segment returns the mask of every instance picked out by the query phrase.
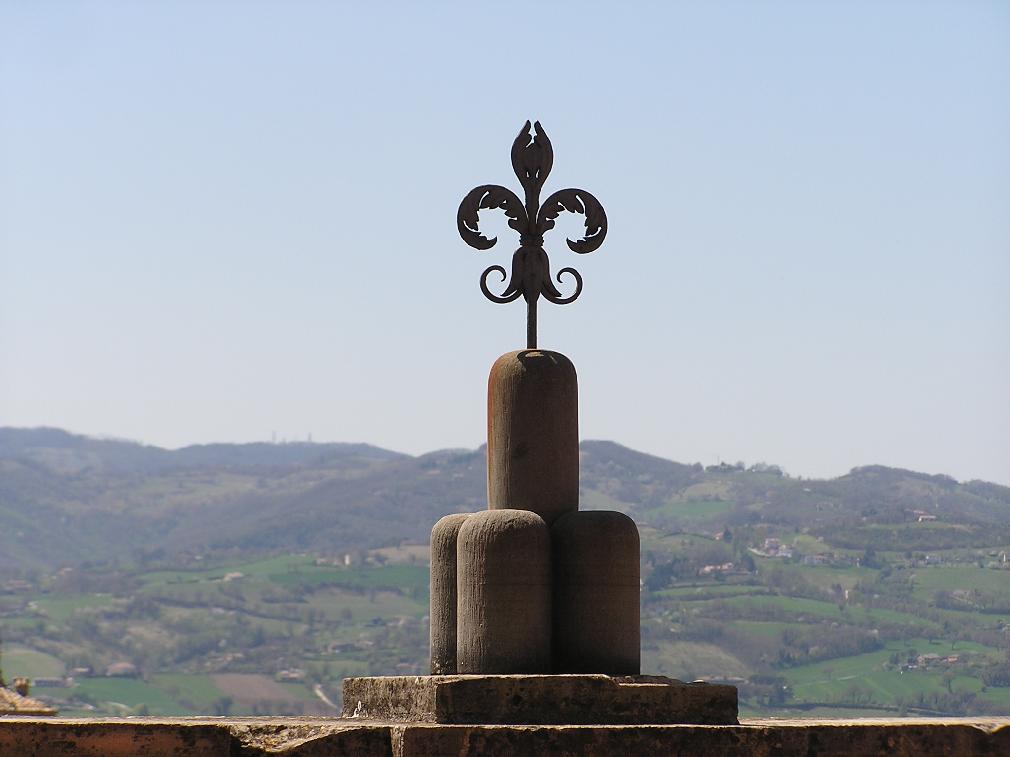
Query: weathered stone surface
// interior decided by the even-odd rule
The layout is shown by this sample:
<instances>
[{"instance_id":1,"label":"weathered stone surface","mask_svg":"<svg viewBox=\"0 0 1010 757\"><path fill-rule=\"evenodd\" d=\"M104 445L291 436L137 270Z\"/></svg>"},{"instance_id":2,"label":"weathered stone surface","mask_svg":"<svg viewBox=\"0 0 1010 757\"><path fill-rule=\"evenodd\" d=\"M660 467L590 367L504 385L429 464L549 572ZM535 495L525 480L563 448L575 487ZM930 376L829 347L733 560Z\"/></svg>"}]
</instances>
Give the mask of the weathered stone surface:
<instances>
[{"instance_id":1,"label":"weathered stone surface","mask_svg":"<svg viewBox=\"0 0 1010 757\"><path fill-rule=\"evenodd\" d=\"M737 693L735 687L702 683L686 683L656 676L612 677L601 675L559 675L537 676L514 675L510 676L419 676L346 678L343 685L343 717L460 724L492 723L505 724L603 724L682 723L726 724L737 722Z\"/></svg>"},{"instance_id":2,"label":"weathered stone surface","mask_svg":"<svg viewBox=\"0 0 1010 757\"><path fill-rule=\"evenodd\" d=\"M807 757L993 757L1010 754L1010 718L984 719L963 718L824 721L796 720L750 720L738 725L591 725L575 726L457 725L352 721L315 718L138 718L79 720L0 716L0 755L26 757L133 757L211 757L314 757L350 755L357 757L418 757L431 755L466 757L573 755L588 757L647 755L654 757L695 754L732 757L786 757L792 755Z\"/></svg>"},{"instance_id":3,"label":"weathered stone surface","mask_svg":"<svg viewBox=\"0 0 1010 757\"><path fill-rule=\"evenodd\" d=\"M488 386L488 508L493 509L506 508L524 509L536 512L549 524L561 515L578 509L579 495L578 404L577 376L574 365L563 354L547 351L525 350L502 355L491 368Z\"/></svg>"},{"instance_id":4,"label":"weathered stone surface","mask_svg":"<svg viewBox=\"0 0 1010 757\"><path fill-rule=\"evenodd\" d=\"M647 755L717 755L721 757L904 757L978 757L1010 754L1010 719L984 722L956 719L925 722L897 721L761 721L735 726L672 725L632 726L483 726L408 725L393 729L394 754L399 756L432 755L460 757L511 757L515 755L577 755L584 757Z\"/></svg>"},{"instance_id":5,"label":"weathered stone surface","mask_svg":"<svg viewBox=\"0 0 1010 757\"><path fill-rule=\"evenodd\" d=\"M499 509L472 514L461 526L457 538L457 625L456 640L457 672L462 673L549 673L551 664L551 590L550 537L547 525L538 514L524 510Z\"/></svg>"},{"instance_id":6,"label":"weathered stone surface","mask_svg":"<svg viewBox=\"0 0 1010 757\"><path fill-rule=\"evenodd\" d=\"M20 678L15 680L16 685L23 681L22 692L12 690L0 685L0 716L8 714L33 715L57 715L57 709L35 698L28 696L28 690L27 679Z\"/></svg>"},{"instance_id":7,"label":"weathered stone surface","mask_svg":"<svg viewBox=\"0 0 1010 757\"><path fill-rule=\"evenodd\" d=\"M88 757L253 757L261 755L281 755L285 757L392 756L391 733L388 728L369 727L348 721L294 718L244 719L204 718L159 719L155 718L113 718L98 720L0 718L0 755L24 757L63 757L69 755Z\"/></svg>"},{"instance_id":8,"label":"weathered stone surface","mask_svg":"<svg viewBox=\"0 0 1010 757\"><path fill-rule=\"evenodd\" d=\"M469 514L452 514L442 518L434 525L431 535L430 582L430 670L433 675L452 674L457 672L456 638L457 610L457 538L459 530Z\"/></svg>"},{"instance_id":9,"label":"weathered stone surface","mask_svg":"<svg viewBox=\"0 0 1010 757\"><path fill-rule=\"evenodd\" d=\"M634 521L623 513L606 511L571 512L558 518L551 528L553 585L552 607L553 619L553 673L602 673L612 675L636 675L640 673L640 584L639 533Z\"/></svg>"}]
</instances>

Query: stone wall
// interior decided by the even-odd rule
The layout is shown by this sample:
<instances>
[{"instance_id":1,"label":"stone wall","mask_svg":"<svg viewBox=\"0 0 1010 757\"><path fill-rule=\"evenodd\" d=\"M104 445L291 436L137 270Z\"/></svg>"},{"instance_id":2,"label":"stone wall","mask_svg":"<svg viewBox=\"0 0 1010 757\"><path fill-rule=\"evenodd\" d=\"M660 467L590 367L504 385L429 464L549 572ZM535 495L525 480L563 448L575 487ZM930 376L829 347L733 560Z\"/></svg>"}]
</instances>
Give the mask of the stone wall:
<instances>
[{"instance_id":1,"label":"stone wall","mask_svg":"<svg viewBox=\"0 0 1010 757\"><path fill-rule=\"evenodd\" d=\"M97 756L194 757L228 756L335 757L343 755L405 757L424 755L495 756L575 754L590 757L597 755L668 755L699 754L764 757L791 755L848 757L860 755L975 757L1010 754L1010 718L998 719L871 720L827 721L752 720L733 726L670 725L660 726L542 726L397 724L339 719L286 718L133 718L84 720L0 717L0 754L23 757Z\"/></svg>"}]
</instances>

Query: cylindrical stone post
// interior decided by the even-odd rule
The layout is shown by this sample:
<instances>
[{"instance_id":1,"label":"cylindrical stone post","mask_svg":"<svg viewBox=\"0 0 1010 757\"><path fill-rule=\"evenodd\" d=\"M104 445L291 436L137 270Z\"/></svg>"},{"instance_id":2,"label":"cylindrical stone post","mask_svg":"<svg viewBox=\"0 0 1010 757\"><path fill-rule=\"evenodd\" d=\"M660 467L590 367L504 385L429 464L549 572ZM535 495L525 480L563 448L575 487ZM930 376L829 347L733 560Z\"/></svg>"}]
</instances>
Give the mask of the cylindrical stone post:
<instances>
[{"instance_id":1,"label":"cylindrical stone post","mask_svg":"<svg viewBox=\"0 0 1010 757\"><path fill-rule=\"evenodd\" d=\"M441 518L434 526L431 533L430 578L430 650L432 675L452 675L456 673L457 664L456 653L457 565L457 538L459 529L470 514L453 514Z\"/></svg>"},{"instance_id":2,"label":"cylindrical stone post","mask_svg":"<svg viewBox=\"0 0 1010 757\"><path fill-rule=\"evenodd\" d=\"M545 521L534 512L511 509L498 509L473 514L461 525L457 538L457 672L461 674L526 674L549 673L551 668L551 576L550 533Z\"/></svg>"},{"instance_id":3,"label":"cylindrical stone post","mask_svg":"<svg viewBox=\"0 0 1010 757\"><path fill-rule=\"evenodd\" d=\"M586 511L567 514L558 519L551 528L553 557L553 660L555 673L599 673L613 675L636 675L640 673L640 547L638 530L633 520L622 513L605 511Z\"/></svg>"},{"instance_id":4,"label":"cylindrical stone post","mask_svg":"<svg viewBox=\"0 0 1010 757\"><path fill-rule=\"evenodd\" d=\"M560 353L540 350L525 350L503 354L492 366L488 384L488 505L491 510L509 508L529 510L538 514L549 524L562 514L578 510L579 472L577 376L574 366L569 359Z\"/></svg>"}]
</instances>

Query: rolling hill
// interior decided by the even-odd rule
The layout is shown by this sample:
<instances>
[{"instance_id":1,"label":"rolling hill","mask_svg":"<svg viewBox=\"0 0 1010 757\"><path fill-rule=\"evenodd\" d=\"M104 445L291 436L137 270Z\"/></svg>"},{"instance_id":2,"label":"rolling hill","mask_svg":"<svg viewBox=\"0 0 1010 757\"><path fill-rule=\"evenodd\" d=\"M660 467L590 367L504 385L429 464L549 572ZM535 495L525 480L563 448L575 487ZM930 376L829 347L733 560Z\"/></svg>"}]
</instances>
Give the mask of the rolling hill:
<instances>
[{"instance_id":1,"label":"rolling hill","mask_svg":"<svg viewBox=\"0 0 1010 757\"><path fill-rule=\"evenodd\" d=\"M368 549L427 541L431 525L445 513L483 509L486 468L483 450L443 450L415 457L360 444L213 444L166 450L131 442L93 439L54 429L2 429L0 436L0 570L48 569L71 565L164 559L179 554L264 554L282 551ZM1010 523L1010 488L983 482L960 483L949 477L875 466L860 468L833 480L799 480L784 475L772 465L750 467L685 465L632 450L612 442L582 442L582 508L620 509L644 525L664 531L768 524L806 530L837 547L891 549L898 543L920 549L942 549L1003 543Z\"/></svg>"},{"instance_id":2,"label":"rolling hill","mask_svg":"<svg viewBox=\"0 0 1010 757\"><path fill-rule=\"evenodd\" d=\"M427 667L427 539L432 522L449 512L484 508L484 450L441 450L416 457L356 444L206 445L170 451L123 441L90 439L53 429L0 429L0 622L4 675L28 675L54 687L37 691L69 714L290 714L332 711L343 675L421 674ZM776 466L687 465L647 455L605 440L581 444L581 507L620 510L634 517L642 534L642 659L645 672L732 682L739 687L744 712L818 717L863 714L990 714L1010 712L1010 488L879 466L861 467L830 481L787 477ZM102 674L126 663L135 678Z\"/></svg>"}]
</instances>

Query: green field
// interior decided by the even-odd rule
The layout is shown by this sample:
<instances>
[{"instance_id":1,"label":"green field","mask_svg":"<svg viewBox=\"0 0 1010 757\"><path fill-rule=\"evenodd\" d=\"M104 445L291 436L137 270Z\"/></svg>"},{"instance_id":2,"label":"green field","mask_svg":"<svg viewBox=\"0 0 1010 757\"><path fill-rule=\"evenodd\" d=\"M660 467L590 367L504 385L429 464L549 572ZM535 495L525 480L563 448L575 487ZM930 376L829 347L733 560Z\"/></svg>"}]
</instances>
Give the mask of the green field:
<instances>
[{"instance_id":1,"label":"green field","mask_svg":"<svg viewBox=\"0 0 1010 757\"><path fill-rule=\"evenodd\" d=\"M795 628L797 624L785 622L753 621L736 620L729 624L731 628L741 631L752 636L765 639L776 640L780 638L784 630L791 628Z\"/></svg>"},{"instance_id":2,"label":"green field","mask_svg":"<svg viewBox=\"0 0 1010 757\"><path fill-rule=\"evenodd\" d=\"M913 615L892 610L845 605L841 607L833 603L800 597L773 596L745 596L699 601L698 604L707 605L710 611L730 612L748 618L760 619L764 616L776 615L789 616L793 621L806 622L817 620L835 620L867 625L878 623L909 624L935 628L937 623Z\"/></svg>"},{"instance_id":3,"label":"green field","mask_svg":"<svg viewBox=\"0 0 1010 757\"><path fill-rule=\"evenodd\" d=\"M651 674L666 675L688 681L703 677L738 676L742 677L750 674L750 667L728 651L714 644L699 642L688 642L661 642L655 648L645 647L642 652L642 667Z\"/></svg>"},{"instance_id":4,"label":"green field","mask_svg":"<svg viewBox=\"0 0 1010 757\"><path fill-rule=\"evenodd\" d=\"M1010 712L1010 687L1000 687L998 688L988 688L983 696L986 700L1001 706Z\"/></svg>"},{"instance_id":5,"label":"green field","mask_svg":"<svg viewBox=\"0 0 1010 757\"><path fill-rule=\"evenodd\" d=\"M872 578L877 574L873 569L851 565L838 567L828 566L812 566L772 559L757 559L757 564L761 574L766 575L776 572L782 572L801 577L806 581L822 589L829 589L836 584L845 589L853 589L859 581Z\"/></svg>"},{"instance_id":6,"label":"green field","mask_svg":"<svg viewBox=\"0 0 1010 757\"><path fill-rule=\"evenodd\" d=\"M3 648L1 662L4 675L9 679L19 676L31 678L40 677L58 677L64 674L66 666L60 659L50 654L18 645L10 645Z\"/></svg>"},{"instance_id":7,"label":"green field","mask_svg":"<svg viewBox=\"0 0 1010 757\"><path fill-rule=\"evenodd\" d=\"M81 663L101 672L110 661L131 660L141 669L141 678L79 678L74 687L45 689L67 715L146 714L159 715L327 712L310 687L319 681L328 697L338 701L342 676L424 673L427 658L428 568L412 551L413 560L376 559L344 568L310 555L285 555L191 569L149 570L112 585L128 587L76 594L62 586L32 594L0 595L4 637L3 671L7 676L54 677ZM700 568L717 561L739 561L746 544L761 544L767 531L740 543L718 541L708 534L643 532L651 554L643 554L643 577L670 555L679 557L679 572L667 572L664 582L642 587L642 665L645 672L687 679L730 677L740 683L743 714L803 717L943 712L954 714L1010 712L1010 688L981 689L984 666L1005 658L1010 641L999 616L935 607L934 592L970 588L996 595L1010 593L1003 572L963 563L906 569L902 552L892 556L897 564L885 568L808 566L800 562L755 557L756 572L708 576ZM961 661L908 669L907 654L913 648L922 654L976 653ZM762 678L784 682L788 697L773 707L761 698ZM295 667L304 671L306 683L278 683L275 672ZM783 534L779 538L813 547L822 542L802 534ZM880 643L882 648L863 654L851 653ZM31 638L46 640L34 649Z\"/></svg>"},{"instance_id":8,"label":"green field","mask_svg":"<svg viewBox=\"0 0 1010 757\"><path fill-rule=\"evenodd\" d=\"M239 715L328 711L307 683L278 683L273 674L280 669L300 668L323 685L328 697L339 702L341 677L403 670L404 661L421 660L427 652L428 568L412 551L399 550L412 559L396 560L385 554L368 564L345 567L319 561L316 555L287 555L181 570L148 570L132 578L127 592L110 591L73 594L63 591L44 591L33 596L0 595L0 611L14 617L0 618L0 627L6 640L1 668L6 676L58 677L69 667L84 665L101 672L111 661L130 660L142 671L139 678L78 677L73 687L44 689L67 715L128 714L177 715L226 712ZM232 688L224 691L206 671L222 669L231 676ZM46 652L16 642L11 636L47 638ZM422 661L409 666L408 672L423 672ZM248 688L235 680L249 680Z\"/></svg>"},{"instance_id":9,"label":"green field","mask_svg":"<svg viewBox=\"0 0 1010 757\"><path fill-rule=\"evenodd\" d=\"M734 506L733 502L716 499L690 499L671 502L660 507L651 509L645 511L647 518L657 515L688 520L706 520L729 512Z\"/></svg>"},{"instance_id":10,"label":"green field","mask_svg":"<svg viewBox=\"0 0 1010 757\"><path fill-rule=\"evenodd\" d=\"M1010 570L997 570L985 568L956 566L938 566L914 568L913 582L916 595L924 599L931 599L935 591L975 590L1004 597L1010 598Z\"/></svg>"},{"instance_id":11,"label":"green field","mask_svg":"<svg viewBox=\"0 0 1010 757\"><path fill-rule=\"evenodd\" d=\"M81 679L71 688L70 693L85 697L94 703L107 705L112 711L121 710L133 710L145 704L151 715L189 715L198 712L182 706L164 690L158 686L138 679L126 678L111 678L97 677Z\"/></svg>"},{"instance_id":12,"label":"green field","mask_svg":"<svg viewBox=\"0 0 1010 757\"><path fill-rule=\"evenodd\" d=\"M627 511L628 504L620 501L604 493L597 490L588 489L580 489L580 496L579 507L583 510L606 510Z\"/></svg>"},{"instance_id":13,"label":"green field","mask_svg":"<svg viewBox=\"0 0 1010 757\"><path fill-rule=\"evenodd\" d=\"M325 588L313 594L306 603L324 614L329 620L343 618L349 613L351 622L358 622L380 617L412 616L420 619L429 612L426 596L416 599L396 592L380 590L373 593L364 594L333 588Z\"/></svg>"},{"instance_id":14,"label":"green field","mask_svg":"<svg viewBox=\"0 0 1010 757\"><path fill-rule=\"evenodd\" d=\"M269 579L276 584L306 586L333 585L356 589L396 589L426 593L428 589L428 566L391 565L378 567L352 567L342 568L320 567L270 574Z\"/></svg>"},{"instance_id":15,"label":"green field","mask_svg":"<svg viewBox=\"0 0 1010 757\"><path fill-rule=\"evenodd\" d=\"M841 702L854 687L862 688L875 704L894 705L898 698L910 698L922 692L942 694L946 689L942 670L886 670L885 665L895 651L903 657L912 649L920 654L933 653L942 655L972 653L994 658L999 656L999 650L970 642L940 643L922 639L913 639L905 641L889 642L882 650L795 667L782 672L793 691L794 700L800 702ZM977 678L964 675L957 675L951 678L951 688L977 692L983 687Z\"/></svg>"},{"instance_id":16,"label":"green field","mask_svg":"<svg viewBox=\"0 0 1010 757\"><path fill-rule=\"evenodd\" d=\"M653 592L656 596L667 598L675 598L684 601L701 600L716 596L740 596L754 594L766 595L770 593L767 586L729 583L725 584L715 584L710 581L703 584L693 584L689 586L678 586Z\"/></svg>"},{"instance_id":17,"label":"green field","mask_svg":"<svg viewBox=\"0 0 1010 757\"><path fill-rule=\"evenodd\" d=\"M260 560L204 569L169 571L152 571L141 574L140 579L146 584L168 584L220 580L229 572L240 572L249 577L265 577L284 572L316 568L315 558L307 555L283 555Z\"/></svg>"},{"instance_id":18,"label":"green field","mask_svg":"<svg viewBox=\"0 0 1010 757\"><path fill-rule=\"evenodd\" d=\"M114 603L114 597L103 594L90 594L75 596L47 596L40 598L35 601L36 606L49 617L58 621L65 621L77 610L88 608L106 607Z\"/></svg>"},{"instance_id":19,"label":"green field","mask_svg":"<svg viewBox=\"0 0 1010 757\"><path fill-rule=\"evenodd\" d=\"M299 700L303 702L314 704L318 702L317 698L305 685L298 683L282 683L280 685L288 694L292 699Z\"/></svg>"},{"instance_id":20,"label":"green field","mask_svg":"<svg viewBox=\"0 0 1010 757\"><path fill-rule=\"evenodd\" d=\"M151 684L177 702L197 713L208 713L213 711L214 704L226 695L213 682L210 676L172 673L161 673L151 677Z\"/></svg>"}]
</instances>

